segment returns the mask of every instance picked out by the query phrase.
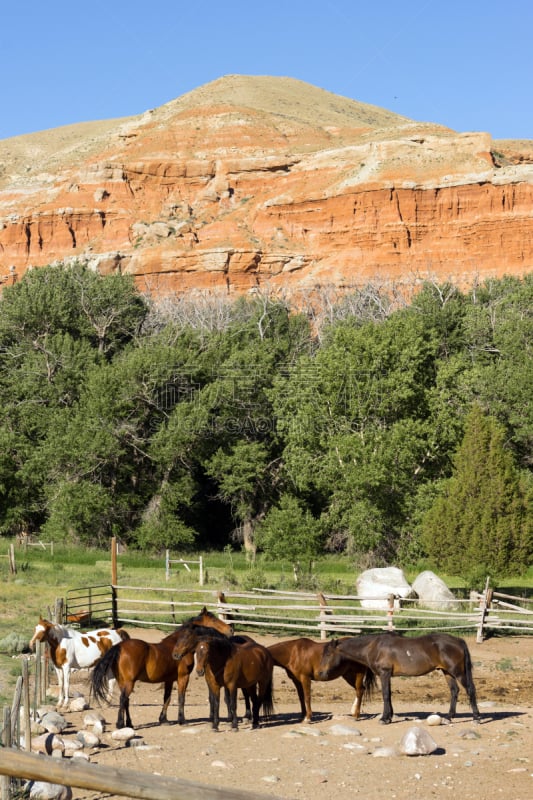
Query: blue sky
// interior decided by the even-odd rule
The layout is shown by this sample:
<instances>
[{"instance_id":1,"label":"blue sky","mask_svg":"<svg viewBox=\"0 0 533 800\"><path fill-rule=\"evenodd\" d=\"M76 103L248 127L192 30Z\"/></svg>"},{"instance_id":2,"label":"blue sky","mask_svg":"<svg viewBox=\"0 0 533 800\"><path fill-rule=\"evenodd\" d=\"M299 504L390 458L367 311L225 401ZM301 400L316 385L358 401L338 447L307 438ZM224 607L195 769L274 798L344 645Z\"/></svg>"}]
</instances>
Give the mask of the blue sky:
<instances>
[{"instance_id":1,"label":"blue sky","mask_svg":"<svg viewBox=\"0 0 533 800\"><path fill-rule=\"evenodd\" d=\"M436 122L460 131L487 131L495 138L533 138L533 2L529 0L404 0L334 0L236 1L178 0L116 0L81 2L60 0L15 2L5 2L0 19L0 139L78 122L135 115L165 103L226 74L290 76L355 100L373 104L417 120Z\"/></svg>"}]
</instances>

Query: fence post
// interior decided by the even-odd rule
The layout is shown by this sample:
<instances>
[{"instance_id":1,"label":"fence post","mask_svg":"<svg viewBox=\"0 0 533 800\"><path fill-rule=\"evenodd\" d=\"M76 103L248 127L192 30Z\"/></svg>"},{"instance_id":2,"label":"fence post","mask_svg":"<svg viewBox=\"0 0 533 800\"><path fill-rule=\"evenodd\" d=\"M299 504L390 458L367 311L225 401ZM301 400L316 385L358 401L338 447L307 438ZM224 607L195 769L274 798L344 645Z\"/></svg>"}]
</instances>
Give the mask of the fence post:
<instances>
[{"instance_id":1,"label":"fence post","mask_svg":"<svg viewBox=\"0 0 533 800\"><path fill-rule=\"evenodd\" d=\"M478 626L476 640L477 643L483 643L483 628L485 620L488 615L490 606L492 599L492 592L489 587L490 578L488 576L486 579L485 589L483 593L480 608L480 620Z\"/></svg>"},{"instance_id":2,"label":"fence post","mask_svg":"<svg viewBox=\"0 0 533 800\"><path fill-rule=\"evenodd\" d=\"M15 552L14 545L12 542L9 546L9 562L10 570L11 574L16 574L17 570L16 567Z\"/></svg>"},{"instance_id":3,"label":"fence post","mask_svg":"<svg viewBox=\"0 0 533 800\"><path fill-rule=\"evenodd\" d=\"M393 618L394 610L395 594L389 594L387 599L388 599L387 624L387 629L390 631L394 630L394 625Z\"/></svg>"},{"instance_id":4,"label":"fence post","mask_svg":"<svg viewBox=\"0 0 533 800\"><path fill-rule=\"evenodd\" d=\"M319 620L320 636L321 640L325 640L327 637L327 631L325 625L326 620L325 619L326 616L331 615L331 610L327 608L327 602L325 597L323 593L319 591L318 597L321 608L319 614Z\"/></svg>"},{"instance_id":5,"label":"fence post","mask_svg":"<svg viewBox=\"0 0 533 800\"><path fill-rule=\"evenodd\" d=\"M64 599L60 597L55 599L54 614L54 620L56 624L63 625L65 617L64 608Z\"/></svg>"},{"instance_id":6,"label":"fence post","mask_svg":"<svg viewBox=\"0 0 533 800\"><path fill-rule=\"evenodd\" d=\"M203 558L200 554L199 559L199 585L202 586L204 585L204 577L203 562Z\"/></svg>"},{"instance_id":7,"label":"fence post","mask_svg":"<svg viewBox=\"0 0 533 800\"><path fill-rule=\"evenodd\" d=\"M116 537L113 536L111 539L111 581L112 585L116 585L118 581L117 580L117 542Z\"/></svg>"},{"instance_id":8,"label":"fence post","mask_svg":"<svg viewBox=\"0 0 533 800\"><path fill-rule=\"evenodd\" d=\"M31 751L31 728L30 705L29 669L29 660L25 657L22 662L23 694L24 716L24 734L25 750L29 752Z\"/></svg>"},{"instance_id":9,"label":"fence post","mask_svg":"<svg viewBox=\"0 0 533 800\"><path fill-rule=\"evenodd\" d=\"M11 716L9 707L4 707L3 712L3 745L6 751L11 747ZM8 800L11 796L11 778L2 774L1 781L1 794L2 800Z\"/></svg>"},{"instance_id":10,"label":"fence post","mask_svg":"<svg viewBox=\"0 0 533 800\"><path fill-rule=\"evenodd\" d=\"M169 551L170 550L166 549L165 554L165 573L166 580L167 582L170 578L170 562Z\"/></svg>"},{"instance_id":11,"label":"fence post","mask_svg":"<svg viewBox=\"0 0 533 800\"><path fill-rule=\"evenodd\" d=\"M112 614L112 624L114 628L117 628L119 624L118 613L118 595L116 586L112 584L111 588Z\"/></svg>"}]
</instances>

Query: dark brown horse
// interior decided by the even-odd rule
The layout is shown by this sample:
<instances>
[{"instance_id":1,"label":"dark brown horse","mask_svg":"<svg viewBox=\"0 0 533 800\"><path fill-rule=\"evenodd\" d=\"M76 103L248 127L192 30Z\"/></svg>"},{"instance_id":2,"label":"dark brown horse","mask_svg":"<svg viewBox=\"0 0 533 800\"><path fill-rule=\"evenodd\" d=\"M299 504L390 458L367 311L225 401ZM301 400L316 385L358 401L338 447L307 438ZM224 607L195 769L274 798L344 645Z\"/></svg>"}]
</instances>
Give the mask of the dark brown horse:
<instances>
[{"instance_id":1,"label":"dark brown horse","mask_svg":"<svg viewBox=\"0 0 533 800\"><path fill-rule=\"evenodd\" d=\"M390 723L393 715L393 709L391 701L391 678L395 676L420 676L435 670L441 670L445 676L450 690L450 706L448 715L450 719L455 716L457 699L459 691L457 680L461 683L467 694L475 721L480 719L472 673L472 665L467 643L462 639L446 633L435 633L418 637L404 637L395 633L380 634L359 636L330 641L324 649L319 675L326 676L333 669L337 669L346 661L359 663L368 667L379 676L382 688L383 706L382 723Z\"/></svg>"},{"instance_id":2,"label":"dark brown horse","mask_svg":"<svg viewBox=\"0 0 533 800\"><path fill-rule=\"evenodd\" d=\"M318 671L327 642L317 642L305 637L281 641L268 647L276 666L284 668L288 676L292 681L297 691L301 707L302 721L311 722L312 718L311 699L311 681L329 681L341 677L351 686L355 689L356 695L351 711L355 719L359 717L363 697L370 695L375 685L375 676L371 669L359 663L346 660L321 677Z\"/></svg>"},{"instance_id":3,"label":"dark brown horse","mask_svg":"<svg viewBox=\"0 0 533 800\"><path fill-rule=\"evenodd\" d=\"M261 708L264 719L270 717L273 712L273 672L274 662L267 648L252 640L237 643L230 638L215 636L201 636L195 648L198 675L204 675L209 689L210 717L213 729L217 730L219 725L220 690L223 686L227 691L228 708L233 729L238 729L237 704L237 689L245 690L251 699L252 709L252 728L258 728ZM176 659L184 658L179 646L175 650Z\"/></svg>"},{"instance_id":4,"label":"dark brown horse","mask_svg":"<svg viewBox=\"0 0 533 800\"><path fill-rule=\"evenodd\" d=\"M199 625L214 629L227 637L233 633L232 627L218 618L204 607L200 613L186 622L171 634L155 644L132 638L111 647L94 668L92 676L92 689L97 700L102 701L107 700L109 676L114 676L120 688L119 708L116 727L121 729L125 725L132 728L132 723L129 710L129 698L137 681L164 684L163 706L159 716L159 723L167 722L167 710L170 702L174 681L178 686L178 722L182 725L185 721L184 708L185 696L190 674L194 666L194 652L178 662L172 657L174 646L190 627Z\"/></svg>"},{"instance_id":5,"label":"dark brown horse","mask_svg":"<svg viewBox=\"0 0 533 800\"><path fill-rule=\"evenodd\" d=\"M201 640L205 638L214 635L217 639L222 635L214 629L201 626L189 626L178 639L172 652L173 658L180 662L183 658L194 658L194 653ZM252 715L250 697L250 693L247 688L241 688L245 704L245 718L252 720ZM234 644L256 643L254 639L245 634L237 634L229 637ZM229 721L232 721L232 716L231 703L229 689L225 686L225 700L228 711Z\"/></svg>"}]
</instances>

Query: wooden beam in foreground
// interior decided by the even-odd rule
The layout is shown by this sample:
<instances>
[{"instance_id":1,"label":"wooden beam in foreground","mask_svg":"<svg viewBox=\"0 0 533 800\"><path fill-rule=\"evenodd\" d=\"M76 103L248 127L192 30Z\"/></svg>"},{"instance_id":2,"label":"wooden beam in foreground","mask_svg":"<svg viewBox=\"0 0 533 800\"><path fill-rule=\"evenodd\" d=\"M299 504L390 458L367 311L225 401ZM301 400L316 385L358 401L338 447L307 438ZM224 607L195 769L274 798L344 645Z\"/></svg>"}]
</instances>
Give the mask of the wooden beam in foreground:
<instances>
[{"instance_id":1,"label":"wooden beam in foreground","mask_svg":"<svg viewBox=\"0 0 533 800\"><path fill-rule=\"evenodd\" d=\"M147 800L267 800L266 795L234 789L219 789L214 787L176 778L169 778L127 769L87 763L79 763L74 760L59 760L45 755L30 753L12 748L0 748L0 774L9 776L58 784ZM277 800L269 795L268 800Z\"/></svg>"}]
</instances>

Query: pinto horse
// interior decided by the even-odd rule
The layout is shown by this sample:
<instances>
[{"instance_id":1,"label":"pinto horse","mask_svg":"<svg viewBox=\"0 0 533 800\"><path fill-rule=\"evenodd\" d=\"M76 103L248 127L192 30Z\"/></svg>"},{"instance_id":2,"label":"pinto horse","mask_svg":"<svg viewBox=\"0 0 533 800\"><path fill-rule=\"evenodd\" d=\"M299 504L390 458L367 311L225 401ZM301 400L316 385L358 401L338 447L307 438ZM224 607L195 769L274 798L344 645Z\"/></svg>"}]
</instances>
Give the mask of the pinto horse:
<instances>
[{"instance_id":1,"label":"pinto horse","mask_svg":"<svg viewBox=\"0 0 533 800\"><path fill-rule=\"evenodd\" d=\"M31 650L38 641L48 643L50 650L50 656L56 672L59 688L58 707L68 706L70 689L70 671L83 668L91 668L114 645L128 639L129 635L123 630L101 628L83 633L79 631L59 624L55 624L45 619L40 616L30 643ZM109 685L109 692L111 696L114 682Z\"/></svg>"},{"instance_id":2,"label":"pinto horse","mask_svg":"<svg viewBox=\"0 0 533 800\"><path fill-rule=\"evenodd\" d=\"M106 700L109 673L113 674L120 688L120 700L116 728L133 727L129 710L129 699L137 681L164 684L163 706L159 716L159 724L167 722L167 710L170 702L174 681L178 683L178 723L182 725L185 721L184 708L186 691L194 664L194 652L178 662L172 657L174 646L190 627L198 625L214 629L224 636L230 636L233 632L232 627L218 618L204 607L199 615L189 620L156 644L133 638L113 646L97 664L92 674L92 689L97 700L102 701Z\"/></svg>"},{"instance_id":3,"label":"pinto horse","mask_svg":"<svg viewBox=\"0 0 533 800\"><path fill-rule=\"evenodd\" d=\"M445 676L450 690L450 706L448 716L451 720L455 715L459 690L457 681L459 680L467 694L475 721L480 719L472 673L472 664L468 646L464 640L449 634L437 633L410 638L406 638L396 633L386 633L345 638L328 642L325 648L318 674L325 677L332 669L337 669L346 661L365 665L378 675L381 682L383 702L383 711L381 722L387 724L392 721L393 711L391 700L391 677L396 676L422 676L434 670L441 670Z\"/></svg>"},{"instance_id":4,"label":"pinto horse","mask_svg":"<svg viewBox=\"0 0 533 800\"><path fill-rule=\"evenodd\" d=\"M253 641L238 644L228 639L209 637L202 637L196 649L197 674L204 675L209 689L210 714L213 729L217 731L219 722L220 690L222 686L228 690L229 708L233 730L238 730L237 703L237 688L248 691L252 705L252 728L258 728L261 708L263 718L269 718L273 712L273 659L267 648Z\"/></svg>"},{"instance_id":5,"label":"pinto horse","mask_svg":"<svg viewBox=\"0 0 533 800\"><path fill-rule=\"evenodd\" d=\"M360 714L361 705L364 696L370 696L375 685L375 676L371 669L357 662L345 660L322 676L319 675L319 668L327 642L317 642L305 637L293 639L277 642L268 648L274 660L274 664L284 669L296 688L301 707L302 721L311 722L312 718L311 699L311 681L328 681L341 677L351 686L355 689L356 695L351 711L352 715L357 719Z\"/></svg>"}]
</instances>

